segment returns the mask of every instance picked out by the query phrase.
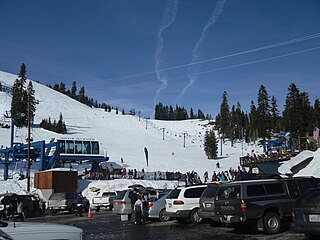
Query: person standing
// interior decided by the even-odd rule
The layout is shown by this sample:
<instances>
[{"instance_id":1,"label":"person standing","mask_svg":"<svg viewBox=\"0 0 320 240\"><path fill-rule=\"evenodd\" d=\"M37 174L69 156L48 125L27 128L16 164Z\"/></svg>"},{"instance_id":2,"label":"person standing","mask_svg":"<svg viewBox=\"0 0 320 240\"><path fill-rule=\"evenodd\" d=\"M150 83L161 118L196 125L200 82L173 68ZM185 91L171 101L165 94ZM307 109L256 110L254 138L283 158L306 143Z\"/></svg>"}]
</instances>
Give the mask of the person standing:
<instances>
[{"instance_id":1,"label":"person standing","mask_svg":"<svg viewBox=\"0 0 320 240\"><path fill-rule=\"evenodd\" d=\"M206 170L203 177L204 177L204 182L206 183L208 179L208 172Z\"/></svg>"},{"instance_id":2,"label":"person standing","mask_svg":"<svg viewBox=\"0 0 320 240\"><path fill-rule=\"evenodd\" d=\"M23 208L24 208L23 203L21 200L18 200L17 205L17 210L18 218L22 221L24 221L24 217L25 219Z\"/></svg>"},{"instance_id":3,"label":"person standing","mask_svg":"<svg viewBox=\"0 0 320 240\"><path fill-rule=\"evenodd\" d=\"M133 223L141 225L140 224L142 223L141 219L142 221L142 217L143 205L142 198L140 195L134 205L135 221L135 222Z\"/></svg>"}]
</instances>

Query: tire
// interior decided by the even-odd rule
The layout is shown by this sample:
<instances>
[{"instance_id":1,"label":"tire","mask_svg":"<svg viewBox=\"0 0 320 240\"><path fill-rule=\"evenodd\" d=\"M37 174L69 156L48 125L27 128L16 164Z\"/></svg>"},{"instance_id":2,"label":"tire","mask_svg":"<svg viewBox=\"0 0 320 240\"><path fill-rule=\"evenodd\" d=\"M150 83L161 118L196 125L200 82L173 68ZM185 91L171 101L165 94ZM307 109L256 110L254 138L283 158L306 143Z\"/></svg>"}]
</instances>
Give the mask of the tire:
<instances>
[{"instance_id":1,"label":"tire","mask_svg":"<svg viewBox=\"0 0 320 240\"><path fill-rule=\"evenodd\" d=\"M169 221L170 219L170 217L166 216L165 213L165 209L162 209L159 214L159 220L162 222Z\"/></svg>"},{"instance_id":2,"label":"tire","mask_svg":"<svg viewBox=\"0 0 320 240\"><path fill-rule=\"evenodd\" d=\"M24 214L25 218L32 216L31 215L31 213L28 208L25 208L24 210Z\"/></svg>"},{"instance_id":3,"label":"tire","mask_svg":"<svg viewBox=\"0 0 320 240\"><path fill-rule=\"evenodd\" d=\"M263 221L264 227L264 231L265 233L270 235L272 234L276 234L280 232L281 228L281 220L278 214L274 212L267 212L264 216Z\"/></svg>"},{"instance_id":4,"label":"tire","mask_svg":"<svg viewBox=\"0 0 320 240\"><path fill-rule=\"evenodd\" d=\"M76 205L72 204L69 210L69 213L73 214L74 212L75 214L75 206Z\"/></svg>"},{"instance_id":5,"label":"tire","mask_svg":"<svg viewBox=\"0 0 320 240\"><path fill-rule=\"evenodd\" d=\"M97 206L96 208L96 212L99 212L100 210L100 206Z\"/></svg>"},{"instance_id":6,"label":"tire","mask_svg":"<svg viewBox=\"0 0 320 240\"><path fill-rule=\"evenodd\" d=\"M52 209L51 211L51 215L55 215L57 212L57 210Z\"/></svg>"},{"instance_id":7,"label":"tire","mask_svg":"<svg viewBox=\"0 0 320 240\"><path fill-rule=\"evenodd\" d=\"M198 224L202 222L203 220L204 219L200 217L198 211L200 209L194 209L190 214L189 221L190 219L191 223Z\"/></svg>"}]
</instances>

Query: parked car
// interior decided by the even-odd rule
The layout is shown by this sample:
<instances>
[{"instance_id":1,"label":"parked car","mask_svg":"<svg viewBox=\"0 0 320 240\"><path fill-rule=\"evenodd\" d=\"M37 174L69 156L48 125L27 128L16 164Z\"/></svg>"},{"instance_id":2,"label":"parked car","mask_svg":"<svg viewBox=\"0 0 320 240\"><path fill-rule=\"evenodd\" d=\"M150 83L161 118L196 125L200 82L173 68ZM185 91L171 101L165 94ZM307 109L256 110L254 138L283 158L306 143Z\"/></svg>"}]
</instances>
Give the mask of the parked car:
<instances>
[{"instance_id":1,"label":"parked car","mask_svg":"<svg viewBox=\"0 0 320 240\"><path fill-rule=\"evenodd\" d=\"M275 234L281 231L284 221L291 221L291 215L295 201L302 193L308 189L316 187L318 183L318 179L312 178L301 178L266 179L243 181L224 183L220 185L215 200L215 213L212 217L213 221L228 223L230 223L234 226L235 230L242 233L259 230L263 231L267 234Z\"/></svg>"},{"instance_id":2,"label":"parked car","mask_svg":"<svg viewBox=\"0 0 320 240\"><path fill-rule=\"evenodd\" d=\"M58 239L79 240L84 240L85 236L83 230L79 228L73 226L57 224L51 224L30 222L26 223L27 222L0 222L0 231L2 231L11 237L9 240L13 239L16 240L24 240L28 239L37 240L54 240Z\"/></svg>"},{"instance_id":3,"label":"parked car","mask_svg":"<svg viewBox=\"0 0 320 240\"><path fill-rule=\"evenodd\" d=\"M76 210L78 201L79 194L76 192L64 192L62 193L53 193L49 198L47 204L47 208L51 210L52 214L54 214L58 212L59 211L68 211L73 214ZM83 208L85 212L88 212L89 206L89 200L82 196L80 196L82 199L82 210Z\"/></svg>"},{"instance_id":4,"label":"parked car","mask_svg":"<svg viewBox=\"0 0 320 240\"><path fill-rule=\"evenodd\" d=\"M97 213L100 209L100 208L104 208L107 209L112 210L113 206L113 201L116 197L117 196L117 192L115 191L108 191L102 193L101 196L94 197L92 200L91 208L96 209Z\"/></svg>"},{"instance_id":5,"label":"parked car","mask_svg":"<svg viewBox=\"0 0 320 240\"><path fill-rule=\"evenodd\" d=\"M315 188L307 191L302 195L298 198L295 204L293 212L293 228L295 232L304 233L308 237L314 239L320 239L320 188Z\"/></svg>"},{"instance_id":6,"label":"parked car","mask_svg":"<svg viewBox=\"0 0 320 240\"><path fill-rule=\"evenodd\" d=\"M179 222L185 222L190 221L193 223L198 223L202 222L202 218L198 215L199 207L199 200L202 193L206 189L207 185L191 185L184 187L179 187L172 190L166 198L166 208L165 215L171 218L175 219Z\"/></svg>"},{"instance_id":7,"label":"parked car","mask_svg":"<svg viewBox=\"0 0 320 240\"><path fill-rule=\"evenodd\" d=\"M129 189L123 190L118 192L116 197L113 201L113 213L123 215L131 215L132 211L130 195L135 192L137 194L142 194L147 197L147 200L152 200L158 197L160 192L152 188L144 188L143 186L131 185ZM144 205L144 209L146 209L146 205Z\"/></svg>"},{"instance_id":8,"label":"parked car","mask_svg":"<svg viewBox=\"0 0 320 240\"><path fill-rule=\"evenodd\" d=\"M23 208L24 216L26 217L39 216L42 212L39 199L33 195L28 195L8 194L4 194L1 198L0 217L4 219L9 219L7 218L13 219L18 217L17 210L17 203L21 200L23 204Z\"/></svg>"},{"instance_id":9,"label":"parked car","mask_svg":"<svg viewBox=\"0 0 320 240\"><path fill-rule=\"evenodd\" d=\"M208 220L212 225L214 225L212 222L212 218L214 214L215 204L215 200L216 194L219 188L220 183L209 183L207 187L203 192L200 198L199 203L200 207L198 212L200 217L204 219L204 220Z\"/></svg>"},{"instance_id":10,"label":"parked car","mask_svg":"<svg viewBox=\"0 0 320 240\"><path fill-rule=\"evenodd\" d=\"M148 201L146 208L144 212L144 216L147 218L152 219L158 219L161 221L169 221L170 219L170 217L166 215L165 214L165 200L168 195L171 192L164 192L159 194L159 198L156 198L151 201Z\"/></svg>"},{"instance_id":11,"label":"parked car","mask_svg":"<svg viewBox=\"0 0 320 240\"><path fill-rule=\"evenodd\" d=\"M114 201L113 202L113 213L123 215L131 215L132 213L131 201L129 197L129 193L134 190L132 189L128 189L118 192L118 193Z\"/></svg>"},{"instance_id":12,"label":"parked car","mask_svg":"<svg viewBox=\"0 0 320 240\"><path fill-rule=\"evenodd\" d=\"M14 240L14 239L0 229L0 239L3 240Z\"/></svg>"}]
</instances>

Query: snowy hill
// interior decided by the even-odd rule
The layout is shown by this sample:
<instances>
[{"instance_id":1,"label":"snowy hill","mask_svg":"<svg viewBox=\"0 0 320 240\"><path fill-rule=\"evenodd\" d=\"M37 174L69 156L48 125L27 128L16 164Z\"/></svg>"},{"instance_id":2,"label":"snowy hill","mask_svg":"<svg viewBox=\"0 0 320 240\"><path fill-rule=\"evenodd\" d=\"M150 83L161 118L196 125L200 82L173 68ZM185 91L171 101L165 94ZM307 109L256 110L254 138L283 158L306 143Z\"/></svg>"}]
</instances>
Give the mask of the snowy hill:
<instances>
[{"instance_id":1,"label":"snowy hill","mask_svg":"<svg viewBox=\"0 0 320 240\"><path fill-rule=\"evenodd\" d=\"M42 119L50 117L58 120L59 114L62 113L68 132L67 137L85 137L97 139L102 142L103 146L106 148L111 161L119 163L122 157L127 167L153 171L159 170L164 171L178 171L185 172L194 170L198 172L201 177L206 170L213 172L216 168L216 162L219 161L221 166L221 170L227 170L231 167L236 168L239 163L239 158L243 152L245 154L253 149L258 152L262 150L254 146L242 145L238 143L232 148L230 142L226 142L223 146L223 154L219 160L208 160L204 153L203 146L203 138L206 130L213 126L207 125L208 121L196 120L189 120L176 122L139 119L137 116L116 114L115 111L106 112L102 109L97 109L91 108L72 99L67 96L38 83L33 81L36 99L40 101L37 107L34 126L32 129L32 133L34 141L43 140L49 141L52 137L58 137L58 134L39 128L39 124ZM10 110L11 96L5 92L0 92L0 114ZM12 86L17 76L10 73L0 72L0 81L8 85ZM0 145L9 146L10 140L10 129L0 129ZM15 141L25 142L27 134L26 129L17 129L15 132ZM149 152L149 165L148 170L146 165L144 153L144 147L147 147ZM184 146L184 132L186 137ZM164 141L163 138L163 127L164 129Z\"/></svg>"},{"instance_id":2,"label":"snowy hill","mask_svg":"<svg viewBox=\"0 0 320 240\"><path fill-rule=\"evenodd\" d=\"M239 164L239 157L253 151L258 154L262 153L262 149L255 145L238 142L232 147L228 141L222 145L222 156L219 141L218 146L219 159L213 160L208 160L204 153L203 146L203 140L206 130L210 129L213 125L207 125L208 121L197 120L175 121L164 121L140 119L136 116L115 114L116 111L106 112L102 109L91 108L45 86L33 81L36 99L40 101L36 111L35 123L31 131L34 141L44 140L49 141L52 137L63 136L40 128L39 124L44 118L58 119L61 112L69 133L63 137L80 137L93 138L99 140L107 150L110 161L115 162L121 165L120 159L124 158L124 164L127 168L140 170L143 168L147 171L176 171L185 172L194 170L202 177L204 172L208 170L210 177L213 171L227 170L231 167L236 168ZM290 173L292 167L310 157L314 158L304 169L299 171L296 175L320 176L319 166L320 154L319 150L315 152L305 151L289 161L285 162L278 170L282 173ZM20 181L13 179L5 182L1 181L0 194L8 191L23 192L26 188L26 180ZM11 109L11 95L0 91L0 121L4 121L3 114ZM0 71L0 82L11 87L18 76ZM0 145L9 146L10 142L10 129L0 128ZM26 142L27 128L15 129L15 142ZM118 185L110 186L98 182L90 182L89 186L117 188L123 188L133 183L125 183L117 181ZM147 169L144 153L144 147L148 147L149 155L149 166ZM158 183L146 182L149 186L165 185L170 183L158 181ZM10 166L10 173L17 171L16 166ZM2 179L3 171L3 166L0 165L0 179ZM216 162L220 163L221 169L216 168ZM86 189L86 195L90 195L90 191ZM85 168L79 165L79 169Z\"/></svg>"}]
</instances>

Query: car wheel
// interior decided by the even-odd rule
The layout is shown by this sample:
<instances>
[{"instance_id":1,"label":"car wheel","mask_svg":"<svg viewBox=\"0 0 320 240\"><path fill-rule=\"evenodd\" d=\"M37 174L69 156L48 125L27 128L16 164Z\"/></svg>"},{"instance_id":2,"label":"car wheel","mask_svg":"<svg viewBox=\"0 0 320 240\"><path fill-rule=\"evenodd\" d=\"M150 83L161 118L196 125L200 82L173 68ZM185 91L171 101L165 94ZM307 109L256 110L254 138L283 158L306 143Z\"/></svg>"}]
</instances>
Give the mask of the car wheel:
<instances>
[{"instance_id":1,"label":"car wheel","mask_svg":"<svg viewBox=\"0 0 320 240\"><path fill-rule=\"evenodd\" d=\"M74 212L75 214L75 205L74 204L72 205L71 206L69 210L69 213L73 214Z\"/></svg>"},{"instance_id":2,"label":"car wheel","mask_svg":"<svg viewBox=\"0 0 320 240\"><path fill-rule=\"evenodd\" d=\"M57 210L51 210L51 215L55 215L57 212Z\"/></svg>"},{"instance_id":3,"label":"car wheel","mask_svg":"<svg viewBox=\"0 0 320 240\"><path fill-rule=\"evenodd\" d=\"M190 215L190 221L193 223L197 224L202 222L203 218L201 218L198 212L199 209L196 209L192 210L192 211Z\"/></svg>"},{"instance_id":4,"label":"car wheel","mask_svg":"<svg viewBox=\"0 0 320 240\"><path fill-rule=\"evenodd\" d=\"M31 214L30 213L29 208L24 208L23 213L24 211L24 216L25 218L30 217Z\"/></svg>"},{"instance_id":5,"label":"car wheel","mask_svg":"<svg viewBox=\"0 0 320 240\"><path fill-rule=\"evenodd\" d=\"M165 209L164 209L162 210L161 210L159 214L159 218L161 222L168 221L170 220L170 217L166 215L165 214Z\"/></svg>"},{"instance_id":6,"label":"car wheel","mask_svg":"<svg viewBox=\"0 0 320 240\"><path fill-rule=\"evenodd\" d=\"M84 207L84 212L87 213L89 212L89 209L90 205L91 204L87 203L86 204Z\"/></svg>"},{"instance_id":7,"label":"car wheel","mask_svg":"<svg viewBox=\"0 0 320 240\"><path fill-rule=\"evenodd\" d=\"M99 212L100 211L100 207L99 206L96 208L96 212Z\"/></svg>"},{"instance_id":8,"label":"car wheel","mask_svg":"<svg viewBox=\"0 0 320 240\"><path fill-rule=\"evenodd\" d=\"M280 232L281 226L281 220L278 214L274 212L267 212L264 217L263 219L264 221L264 232L267 234L275 234Z\"/></svg>"}]
</instances>

